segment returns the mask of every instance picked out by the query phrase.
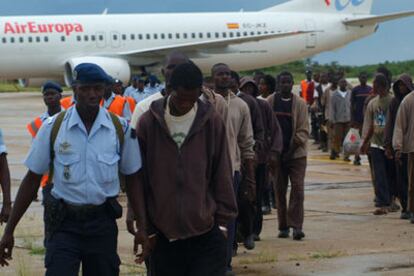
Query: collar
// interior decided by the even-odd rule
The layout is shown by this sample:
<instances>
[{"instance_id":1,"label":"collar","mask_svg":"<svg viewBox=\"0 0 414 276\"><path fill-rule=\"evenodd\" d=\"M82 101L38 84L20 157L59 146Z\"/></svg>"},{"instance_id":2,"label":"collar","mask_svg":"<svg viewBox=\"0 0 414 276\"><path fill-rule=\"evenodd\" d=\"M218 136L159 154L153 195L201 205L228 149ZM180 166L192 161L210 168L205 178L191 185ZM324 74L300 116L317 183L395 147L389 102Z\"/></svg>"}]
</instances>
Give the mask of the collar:
<instances>
[{"instance_id":1,"label":"collar","mask_svg":"<svg viewBox=\"0 0 414 276\"><path fill-rule=\"evenodd\" d=\"M98 114L93 124L92 130L96 126L103 126L108 128L109 129L113 126L112 122L108 115L107 111L104 108L100 107ZM81 118L80 117L79 113L77 111L76 106L74 106L69 109L68 113L68 128L70 129L75 126L80 126L78 127L84 128L84 125Z\"/></svg>"}]
</instances>

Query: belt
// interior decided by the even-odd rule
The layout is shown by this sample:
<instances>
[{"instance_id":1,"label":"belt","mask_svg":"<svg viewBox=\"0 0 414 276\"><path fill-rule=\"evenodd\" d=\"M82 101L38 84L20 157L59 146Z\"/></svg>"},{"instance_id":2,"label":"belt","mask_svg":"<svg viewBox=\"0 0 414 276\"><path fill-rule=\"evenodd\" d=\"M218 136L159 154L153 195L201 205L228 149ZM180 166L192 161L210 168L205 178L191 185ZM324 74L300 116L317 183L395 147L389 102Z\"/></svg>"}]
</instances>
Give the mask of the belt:
<instances>
[{"instance_id":1,"label":"belt","mask_svg":"<svg viewBox=\"0 0 414 276\"><path fill-rule=\"evenodd\" d=\"M81 221L85 221L93 219L102 215L106 215L108 213L107 208L107 204L105 203L101 205L86 205L78 206L65 203L66 211L67 213L67 217L76 220Z\"/></svg>"}]
</instances>

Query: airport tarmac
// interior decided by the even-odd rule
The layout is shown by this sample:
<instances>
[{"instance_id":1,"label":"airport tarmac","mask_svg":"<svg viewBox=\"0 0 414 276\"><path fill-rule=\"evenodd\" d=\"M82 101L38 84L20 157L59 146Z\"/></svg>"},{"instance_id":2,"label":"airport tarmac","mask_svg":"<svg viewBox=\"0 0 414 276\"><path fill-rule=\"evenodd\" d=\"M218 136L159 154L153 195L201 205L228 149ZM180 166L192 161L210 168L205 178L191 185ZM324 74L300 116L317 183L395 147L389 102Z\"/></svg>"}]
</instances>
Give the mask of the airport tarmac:
<instances>
[{"instance_id":1,"label":"airport tarmac","mask_svg":"<svg viewBox=\"0 0 414 276\"><path fill-rule=\"evenodd\" d=\"M246 251L240 244L238 256L234 260L234 269L237 275L414 275L414 225L399 219L399 212L379 217L372 215L373 208L373 191L369 175L369 168L365 158L362 166L356 167L351 164L340 161L330 161L327 155L317 151L315 146L311 146L306 180L305 197L305 221L304 230L307 237L299 243L290 239L282 240L277 238L277 225L276 210L272 210L272 214L265 217L264 228L261 236L262 242L257 242L255 251ZM25 170L21 163L30 146L31 139L25 125L44 111L40 93L0 93L0 127L3 131L9 152L8 156L13 183L13 199ZM0 268L0 275L43 275L44 271L43 267L44 251L42 247L43 235L42 207L39 202L34 202L16 230L16 246L10 268ZM144 275L146 268L133 264L132 247L133 238L127 233L123 218L119 222L119 252L122 262L121 275ZM0 231L3 232L5 226L1 226Z\"/></svg>"}]
</instances>

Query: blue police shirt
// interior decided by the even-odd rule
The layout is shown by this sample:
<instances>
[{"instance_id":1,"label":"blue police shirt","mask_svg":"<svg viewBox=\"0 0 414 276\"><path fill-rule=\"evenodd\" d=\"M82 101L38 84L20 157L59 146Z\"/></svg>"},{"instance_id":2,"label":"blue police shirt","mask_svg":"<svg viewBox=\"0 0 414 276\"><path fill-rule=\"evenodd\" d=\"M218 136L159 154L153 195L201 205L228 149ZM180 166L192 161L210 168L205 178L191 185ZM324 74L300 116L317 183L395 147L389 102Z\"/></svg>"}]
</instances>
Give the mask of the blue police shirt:
<instances>
[{"instance_id":1,"label":"blue police shirt","mask_svg":"<svg viewBox=\"0 0 414 276\"><path fill-rule=\"evenodd\" d=\"M130 121L132 116L129 104L130 103L126 102L125 103L123 110L123 115L122 117L127 120ZM106 109L108 109L114 100L116 95L113 92L111 96L106 100L104 99L103 107Z\"/></svg>"},{"instance_id":2,"label":"blue police shirt","mask_svg":"<svg viewBox=\"0 0 414 276\"><path fill-rule=\"evenodd\" d=\"M54 145L55 156L54 161L54 170L52 195L58 199L62 199L68 203L76 205L83 205L87 204L98 205L103 204L107 198L117 196L120 189L118 174L118 168L123 175L132 175L141 168L141 157L137 139L132 137L126 120L120 119L124 129L125 135L122 154L115 127L109 114L104 108L100 109L89 135L75 107L71 107L66 113ZM51 131L57 115L48 119L42 126L33 142L32 146L24 163L32 172L41 175L49 171L50 153L50 141Z\"/></svg>"},{"instance_id":3,"label":"blue police shirt","mask_svg":"<svg viewBox=\"0 0 414 276\"><path fill-rule=\"evenodd\" d=\"M7 149L5 145L3 136L2 131L0 128L0 154L5 153L7 153Z\"/></svg>"}]
</instances>

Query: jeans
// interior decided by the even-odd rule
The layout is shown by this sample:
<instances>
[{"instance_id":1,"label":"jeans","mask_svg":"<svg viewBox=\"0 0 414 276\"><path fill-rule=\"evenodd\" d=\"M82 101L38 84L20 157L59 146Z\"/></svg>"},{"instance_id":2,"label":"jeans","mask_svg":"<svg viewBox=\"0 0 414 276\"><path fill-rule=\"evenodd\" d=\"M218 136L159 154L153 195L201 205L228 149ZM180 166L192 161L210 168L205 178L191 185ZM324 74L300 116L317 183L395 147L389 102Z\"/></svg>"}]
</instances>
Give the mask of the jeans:
<instances>
[{"instance_id":1,"label":"jeans","mask_svg":"<svg viewBox=\"0 0 414 276\"><path fill-rule=\"evenodd\" d=\"M391 166L387 166L394 161L388 160L385 155L385 151L381 149L377 148L370 148L370 154L375 177L375 187L377 199L376 203L378 207L386 207L390 205L391 201L391 183L390 174L388 170Z\"/></svg>"},{"instance_id":2,"label":"jeans","mask_svg":"<svg viewBox=\"0 0 414 276\"><path fill-rule=\"evenodd\" d=\"M262 204L263 198L265 194L266 176L266 175L268 171L266 165L267 164L259 164L256 169L256 213L253 228L253 232L258 236L259 236L262 230L263 219Z\"/></svg>"}]
</instances>

